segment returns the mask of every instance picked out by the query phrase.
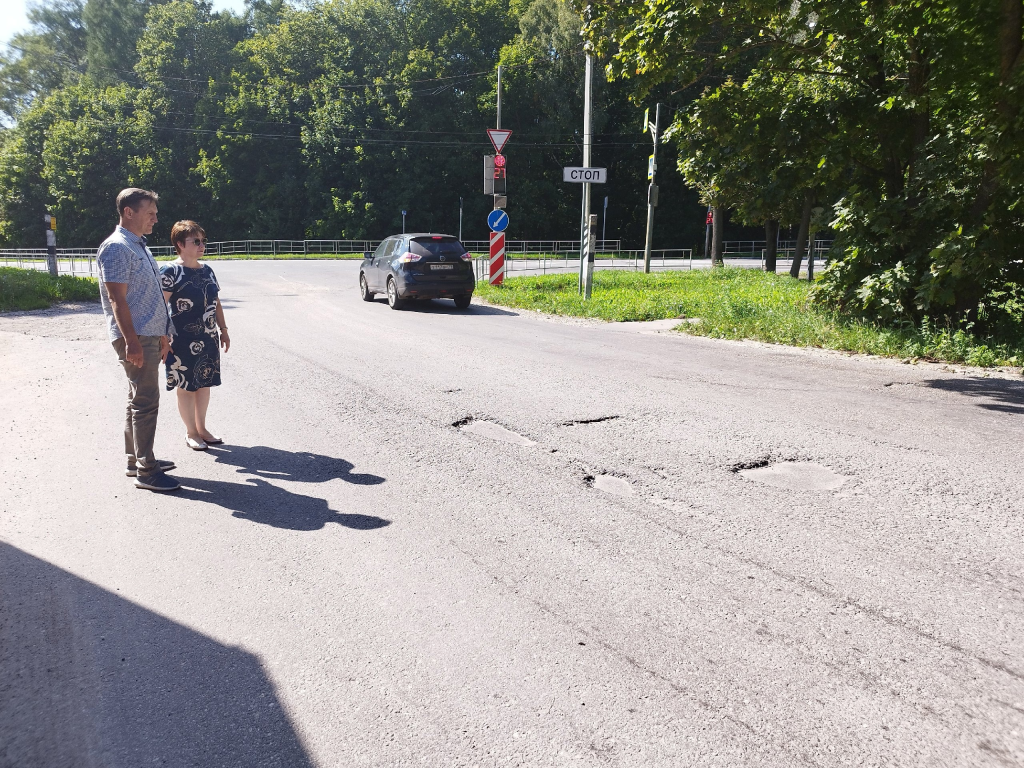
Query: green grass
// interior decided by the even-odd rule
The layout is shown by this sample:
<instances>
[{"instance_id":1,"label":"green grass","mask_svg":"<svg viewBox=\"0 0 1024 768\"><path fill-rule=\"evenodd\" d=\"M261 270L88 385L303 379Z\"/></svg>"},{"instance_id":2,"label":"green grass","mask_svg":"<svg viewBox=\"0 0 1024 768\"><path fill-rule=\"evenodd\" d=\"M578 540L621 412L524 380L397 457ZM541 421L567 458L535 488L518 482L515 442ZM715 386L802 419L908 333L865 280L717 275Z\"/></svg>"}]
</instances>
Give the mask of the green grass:
<instances>
[{"instance_id":1,"label":"green grass","mask_svg":"<svg viewBox=\"0 0 1024 768\"><path fill-rule=\"evenodd\" d=\"M98 283L95 279L66 276L54 278L44 271L6 267L0 267L0 311L32 310L46 308L57 302L68 301L99 301Z\"/></svg>"},{"instance_id":2,"label":"green grass","mask_svg":"<svg viewBox=\"0 0 1024 768\"><path fill-rule=\"evenodd\" d=\"M479 284L476 294L491 303L561 315L588 317L614 321L642 321L672 318L699 318L699 322L680 324L678 331L722 339L751 339L771 343L814 347L903 358L929 359L987 367L1024 365L1024 326L1014 336L1015 342L978 337L962 329L886 328L814 307L809 302L809 283L752 269L726 268L711 270L678 271L649 274L613 271L596 271L592 300L586 301L577 293L577 274L509 278L502 287Z\"/></svg>"}]
</instances>

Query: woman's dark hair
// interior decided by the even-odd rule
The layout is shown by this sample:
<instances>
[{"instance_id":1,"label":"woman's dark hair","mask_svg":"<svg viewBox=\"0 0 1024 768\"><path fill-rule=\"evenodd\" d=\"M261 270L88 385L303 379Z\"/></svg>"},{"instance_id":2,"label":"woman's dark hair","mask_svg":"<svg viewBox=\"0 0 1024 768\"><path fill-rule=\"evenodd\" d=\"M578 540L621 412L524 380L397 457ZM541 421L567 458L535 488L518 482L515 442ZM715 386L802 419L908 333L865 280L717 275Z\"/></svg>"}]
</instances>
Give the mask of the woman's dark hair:
<instances>
[{"instance_id":1,"label":"woman's dark hair","mask_svg":"<svg viewBox=\"0 0 1024 768\"><path fill-rule=\"evenodd\" d=\"M191 220L182 220L175 223L171 230L170 239L175 248L176 252L180 253L180 247L190 236L197 235L205 239L205 232L201 226L196 222Z\"/></svg>"}]
</instances>

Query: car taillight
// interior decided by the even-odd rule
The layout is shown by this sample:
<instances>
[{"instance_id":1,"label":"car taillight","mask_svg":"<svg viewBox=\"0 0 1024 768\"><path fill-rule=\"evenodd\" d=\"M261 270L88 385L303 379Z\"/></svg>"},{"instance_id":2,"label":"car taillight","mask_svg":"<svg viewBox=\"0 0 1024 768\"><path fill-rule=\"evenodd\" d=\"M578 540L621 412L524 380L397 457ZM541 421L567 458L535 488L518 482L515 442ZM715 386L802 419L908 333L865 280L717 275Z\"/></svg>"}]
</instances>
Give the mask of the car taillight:
<instances>
[{"instance_id":1,"label":"car taillight","mask_svg":"<svg viewBox=\"0 0 1024 768\"><path fill-rule=\"evenodd\" d=\"M461 257L464 261L470 261L472 260L472 256L471 254L467 252L468 253L463 253Z\"/></svg>"},{"instance_id":2,"label":"car taillight","mask_svg":"<svg viewBox=\"0 0 1024 768\"><path fill-rule=\"evenodd\" d=\"M402 263L407 263L416 262L421 260L422 256L411 252L406 252L400 257L399 261Z\"/></svg>"}]
</instances>

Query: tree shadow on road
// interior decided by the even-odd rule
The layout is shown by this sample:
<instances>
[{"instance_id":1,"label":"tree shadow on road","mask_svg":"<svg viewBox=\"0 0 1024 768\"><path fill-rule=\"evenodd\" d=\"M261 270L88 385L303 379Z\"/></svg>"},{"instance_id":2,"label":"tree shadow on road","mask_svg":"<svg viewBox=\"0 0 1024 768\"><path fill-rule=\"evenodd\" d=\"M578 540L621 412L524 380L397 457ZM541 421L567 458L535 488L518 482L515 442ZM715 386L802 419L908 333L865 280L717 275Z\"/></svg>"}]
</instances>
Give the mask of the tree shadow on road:
<instances>
[{"instance_id":1,"label":"tree shadow on road","mask_svg":"<svg viewBox=\"0 0 1024 768\"><path fill-rule=\"evenodd\" d=\"M933 379L922 382L922 386L944 391L961 394L979 399L976 405L984 409L1013 414L1024 414L1024 383L1005 379L970 377L962 379Z\"/></svg>"},{"instance_id":2,"label":"tree shadow on road","mask_svg":"<svg viewBox=\"0 0 1024 768\"><path fill-rule=\"evenodd\" d=\"M244 484L176 476L183 488L176 493L181 497L215 505L233 511L234 517L269 526L294 531L318 531L331 522L355 530L375 530L390 525L391 521L377 516L351 513L341 513L331 509L326 500L294 493L257 478L248 478Z\"/></svg>"},{"instance_id":3,"label":"tree shadow on road","mask_svg":"<svg viewBox=\"0 0 1024 768\"><path fill-rule=\"evenodd\" d=\"M132 768L145 765L299 768L314 768L259 659L245 650L222 643L134 603L0 541L0 746L0 766L80 766L84 768Z\"/></svg>"},{"instance_id":4,"label":"tree shadow on road","mask_svg":"<svg viewBox=\"0 0 1024 768\"><path fill-rule=\"evenodd\" d=\"M385 478L370 474L352 473L353 464L345 460L308 452L294 452L266 446L255 446L222 445L209 447L208 452L217 462L237 467L239 471L265 478L317 483L338 479L357 485L377 485L385 482Z\"/></svg>"}]
</instances>

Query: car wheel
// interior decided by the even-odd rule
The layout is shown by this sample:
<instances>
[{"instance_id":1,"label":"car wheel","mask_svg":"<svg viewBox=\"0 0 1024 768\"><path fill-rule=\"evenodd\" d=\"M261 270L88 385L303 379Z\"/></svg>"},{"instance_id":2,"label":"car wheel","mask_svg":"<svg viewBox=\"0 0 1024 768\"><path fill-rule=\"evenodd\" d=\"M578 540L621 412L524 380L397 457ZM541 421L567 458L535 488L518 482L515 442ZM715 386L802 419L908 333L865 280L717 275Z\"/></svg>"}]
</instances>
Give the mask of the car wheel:
<instances>
[{"instance_id":1,"label":"car wheel","mask_svg":"<svg viewBox=\"0 0 1024 768\"><path fill-rule=\"evenodd\" d=\"M361 273L359 281L361 296L364 301L370 302L374 300L375 294L368 289L368 285L366 279L365 274Z\"/></svg>"},{"instance_id":2,"label":"car wheel","mask_svg":"<svg viewBox=\"0 0 1024 768\"><path fill-rule=\"evenodd\" d=\"M467 295L454 297L454 301L455 305L458 309L468 309L471 303L472 295Z\"/></svg>"},{"instance_id":3,"label":"car wheel","mask_svg":"<svg viewBox=\"0 0 1024 768\"><path fill-rule=\"evenodd\" d=\"M389 277L387 284L387 293L388 303L391 308L395 310L404 309L405 303L399 296L396 282L394 279Z\"/></svg>"}]
</instances>

